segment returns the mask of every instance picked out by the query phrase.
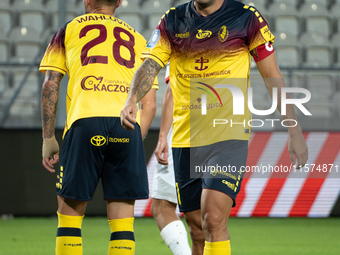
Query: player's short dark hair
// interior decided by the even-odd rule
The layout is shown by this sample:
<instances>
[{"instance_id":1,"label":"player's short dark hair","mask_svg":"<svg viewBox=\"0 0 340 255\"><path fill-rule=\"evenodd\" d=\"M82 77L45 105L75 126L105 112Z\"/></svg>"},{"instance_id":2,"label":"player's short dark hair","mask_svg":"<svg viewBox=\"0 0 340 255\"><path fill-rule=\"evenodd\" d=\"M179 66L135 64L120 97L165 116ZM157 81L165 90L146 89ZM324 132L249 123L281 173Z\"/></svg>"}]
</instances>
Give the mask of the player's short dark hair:
<instances>
[{"instance_id":1,"label":"player's short dark hair","mask_svg":"<svg viewBox=\"0 0 340 255\"><path fill-rule=\"evenodd\" d=\"M97 6L103 6L101 5L110 6L116 6L118 2L118 0L95 0L96 7Z\"/></svg>"}]
</instances>

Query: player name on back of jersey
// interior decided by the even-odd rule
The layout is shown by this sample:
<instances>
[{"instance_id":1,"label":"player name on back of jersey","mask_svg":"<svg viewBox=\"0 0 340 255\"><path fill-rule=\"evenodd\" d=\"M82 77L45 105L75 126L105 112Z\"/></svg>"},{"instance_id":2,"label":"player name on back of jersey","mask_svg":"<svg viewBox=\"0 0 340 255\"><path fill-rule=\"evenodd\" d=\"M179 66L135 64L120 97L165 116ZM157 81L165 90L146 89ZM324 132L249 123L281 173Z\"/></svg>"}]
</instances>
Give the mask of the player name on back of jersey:
<instances>
[{"instance_id":1,"label":"player name on back of jersey","mask_svg":"<svg viewBox=\"0 0 340 255\"><path fill-rule=\"evenodd\" d=\"M103 20L112 20L113 22L117 22L122 25L123 25L129 30L136 32L132 27L123 21L115 17L108 15L96 15L92 14L90 15L84 15L77 18L75 20L79 23L94 21Z\"/></svg>"}]
</instances>

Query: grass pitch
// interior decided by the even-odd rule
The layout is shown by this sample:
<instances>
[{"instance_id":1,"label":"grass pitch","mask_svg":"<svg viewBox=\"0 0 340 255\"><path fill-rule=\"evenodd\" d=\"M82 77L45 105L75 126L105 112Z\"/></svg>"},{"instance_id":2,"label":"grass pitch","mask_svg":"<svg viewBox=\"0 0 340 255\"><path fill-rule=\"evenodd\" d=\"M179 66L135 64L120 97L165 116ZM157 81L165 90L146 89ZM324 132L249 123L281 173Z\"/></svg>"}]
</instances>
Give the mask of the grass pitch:
<instances>
[{"instance_id":1,"label":"grass pitch","mask_svg":"<svg viewBox=\"0 0 340 255\"><path fill-rule=\"evenodd\" d=\"M288 255L311 255L318 254L327 255L340 254L340 218L313 219L305 218L231 218L229 224L231 238L232 254L235 255L266 255ZM53 255L54 253L57 218L53 217L50 218L17 218L5 220L0 220L0 255ZM135 218L136 255L170 255L172 254L159 235L159 231L155 222L152 218ZM98 217L85 217L83 223L82 232L84 248L84 255L94 255L107 254L110 231L106 218Z\"/></svg>"}]
</instances>

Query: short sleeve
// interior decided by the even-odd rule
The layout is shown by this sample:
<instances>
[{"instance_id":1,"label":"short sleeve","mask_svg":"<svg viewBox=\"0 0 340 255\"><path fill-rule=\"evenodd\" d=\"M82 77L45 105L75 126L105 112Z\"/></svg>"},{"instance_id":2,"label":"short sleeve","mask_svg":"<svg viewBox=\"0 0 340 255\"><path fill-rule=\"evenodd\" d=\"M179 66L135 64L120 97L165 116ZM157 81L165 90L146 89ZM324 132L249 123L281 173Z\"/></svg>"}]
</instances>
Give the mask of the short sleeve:
<instances>
[{"instance_id":1,"label":"short sleeve","mask_svg":"<svg viewBox=\"0 0 340 255\"><path fill-rule=\"evenodd\" d=\"M152 86L152 88L158 90L159 89L159 85L157 76L156 75L154 82Z\"/></svg>"},{"instance_id":2,"label":"short sleeve","mask_svg":"<svg viewBox=\"0 0 340 255\"><path fill-rule=\"evenodd\" d=\"M59 72L63 74L67 72L66 62L65 51L65 44L64 46L65 38L65 28L62 28L58 30L58 31L53 37L45 52L44 56L40 64L39 70L44 73L48 70L58 71Z\"/></svg>"},{"instance_id":3,"label":"short sleeve","mask_svg":"<svg viewBox=\"0 0 340 255\"><path fill-rule=\"evenodd\" d=\"M164 15L156 28L153 33L142 55L142 58L148 58L152 59L157 62L157 63L163 67L166 65L170 57L171 51L171 46L170 41L167 34L166 27L166 16Z\"/></svg>"},{"instance_id":4,"label":"short sleeve","mask_svg":"<svg viewBox=\"0 0 340 255\"><path fill-rule=\"evenodd\" d=\"M273 34L271 32L269 28L268 24L262 15L253 7L252 7L245 5L244 8L247 9L251 12L248 20L247 27L247 39L249 50L250 51L251 51L259 46L269 42L273 44L275 38Z\"/></svg>"}]
</instances>

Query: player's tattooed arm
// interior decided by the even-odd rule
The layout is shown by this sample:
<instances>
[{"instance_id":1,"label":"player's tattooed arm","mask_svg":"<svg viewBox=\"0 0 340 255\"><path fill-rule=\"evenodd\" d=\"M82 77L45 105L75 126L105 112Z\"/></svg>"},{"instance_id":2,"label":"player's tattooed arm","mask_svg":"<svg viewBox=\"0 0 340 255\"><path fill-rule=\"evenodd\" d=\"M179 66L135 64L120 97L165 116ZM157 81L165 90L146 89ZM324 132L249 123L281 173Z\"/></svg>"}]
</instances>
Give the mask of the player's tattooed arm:
<instances>
[{"instance_id":1,"label":"player's tattooed arm","mask_svg":"<svg viewBox=\"0 0 340 255\"><path fill-rule=\"evenodd\" d=\"M128 130L134 130L134 123L136 123L136 118L138 110L137 103L149 92L152 87L155 78L158 73L162 67L155 61L149 58L147 58L140 67L135 74L130 87L130 91L127 99L125 103L124 107L121 112L121 122L122 126Z\"/></svg>"},{"instance_id":2,"label":"player's tattooed arm","mask_svg":"<svg viewBox=\"0 0 340 255\"><path fill-rule=\"evenodd\" d=\"M58 96L60 83L63 77L62 73L56 71L52 71L48 70L45 75L45 78L42 89L41 104L42 123L43 129L43 138L51 138L54 134L55 123L58 101Z\"/></svg>"},{"instance_id":3,"label":"player's tattooed arm","mask_svg":"<svg viewBox=\"0 0 340 255\"><path fill-rule=\"evenodd\" d=\"M155 78L158 73L162 68L157 62L149 58L146 58L146 59L138 70L134 76L131 86L131 96L135 96L137 102L141 100L148 92L151 88L154 83Z\"/></svg>"}]
</instances>

